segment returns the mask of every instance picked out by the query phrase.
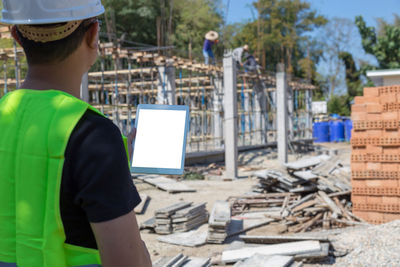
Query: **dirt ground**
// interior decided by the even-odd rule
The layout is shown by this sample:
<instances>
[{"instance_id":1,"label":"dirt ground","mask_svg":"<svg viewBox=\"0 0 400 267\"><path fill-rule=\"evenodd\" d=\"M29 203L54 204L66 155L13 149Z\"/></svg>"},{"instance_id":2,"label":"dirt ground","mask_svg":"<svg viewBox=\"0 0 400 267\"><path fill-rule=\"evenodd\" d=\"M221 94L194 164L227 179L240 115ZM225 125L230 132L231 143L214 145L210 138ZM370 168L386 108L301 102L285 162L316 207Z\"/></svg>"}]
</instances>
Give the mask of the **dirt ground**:
<instances>
[{"instance_id":1,"label":"dirt ground","mask_svg":"<svg viewBox=\"0 0 400 267\"><path fill-rule=\"evenodd\" d=\"M147 194L151 198L148 206L143 215L137 215L139 224L154 216L155 210L162 208L180 201L191 201L195 203L207 202L207 211L211 212L214 202L218 200L225 200L230 196L241 195L247 192L251 191L251 187L257 183L256 179L250 178L253 170L270 168L271 169L283 169L276 159L276 152L268 150L258 150L239 154L240 163L239 174L239 179L232 181L223 181L221 176L205 175L205 180L181 181L198 191L194 193L186 193L172 194L156 189L152 186L136 180L135 183L139 192ZM188 256L207 257L212 257L222 252L230 244L216 245L208 244L194 248L172 245L166 243L162 243L156 240L159 235L143 230L141 233L142 238L145 242L153 260L154 261L163 256L174 256L180 253ZM349 165L350 161L350 145L346 143L339 143L335 144L324 144L325 147L337 150L340 158L345 165ZM282 226L278 225L270 225L247 232L247 234L267 235L270 234L279 234ZM295 161L299 155L289 155L289 161ZM207 229L206 223L202 228ZM312 154L304 156L314 156Z\"/></svg>"}]
</instances>

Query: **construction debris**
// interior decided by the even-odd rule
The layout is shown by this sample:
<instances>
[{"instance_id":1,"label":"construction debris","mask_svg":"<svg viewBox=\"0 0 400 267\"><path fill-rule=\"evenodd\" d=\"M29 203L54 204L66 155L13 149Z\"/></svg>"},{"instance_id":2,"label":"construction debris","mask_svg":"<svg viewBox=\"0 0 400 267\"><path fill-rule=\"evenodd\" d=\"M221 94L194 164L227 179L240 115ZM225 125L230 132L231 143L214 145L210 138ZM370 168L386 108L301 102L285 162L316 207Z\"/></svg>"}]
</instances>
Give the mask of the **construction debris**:
<instances>
[{"instance_id":1,"label":"construction debris","mask_svg":"<svg viewBox=\"0 0 400 267\"><path fill-rule=\"evenodd\" d=\"M274 255L286 255L290 256L304 254L308 253L319 252L322 250L320 242L316 241L303 241L299 242L294 242L272 245L267 245L252 247L245 247L240 249L228 250L223 252L221 259L223 263L232 263L249 258L257 254L269 256Z\"/></svg>"},{"instance_id":2,"label":"construction debris","mask_svg":"<svg viewBox=\"0 0 400 267\"><path fill-rule=\"evenodd\" d=\"M184 256L183 254L179 254L173 257L163 257L156 261L151 265L154 267L207 267L211 266L210 263L210 258L201 258Z\"/></svg>"},{"instance_id":3,"label":"construction debris","mask_svg":"<svg viewBox=\"0 0 400 267\"><path fill-rule=\"evenodd\" d=\"M230 203L223 201L217 201L214 205L208 222L209 226L209 232L207 238L207 242L210 243L222 244L225 240L228 235L228 229L231 219L231 212Z\"/></svg>"},{"instance_id":4,"label":"construction debris","mask_svg":"<svg viewBox=\"0 0 400 267\"><path fill-rule=\"evenodd\" d=\"M266 266L281 267L290 267L293 262L294 258L291 256L280 256L282 255L267 256L260 254L256 254L251 257L243 261L240 261L235 264L234 267L262 267Z\"/></svg>"},{"instance_id":5,"label":"construction debris","mask_svg":"<svg viewBox=\"0 0 400 267\"><path fill-rule=\"evenodd\" d=\"M173 193L192 192L196 192L196 190L189 187L183 183L172 179L161 176L153 175L149 175L145 176L141 176L137 177L144 182L152 185L159 189L166 191L169 193Z\"/></svg>"},{"instance_id":6,"label":"construction debris","mask_svg":"<svg viewBox=\"0 0 400 267\"><path fill-rule=\"evenodd\" d=\"M195 228L201 225L206 222L208 218L208 214L205 207L207 204L203 203L192 206L192 202L180 202L173 205L155 211L155 232L158 234L170 234L174 232L185 232Z\"/></svg>"},{"instance_id":7,"label":"construction debris","mask_svg":"<svg viewBox=\"0 0 400 267\"><path fill-rule=\"evenodd\" d=\"M161 242L177 245L189 247L195 247L203 245L206 243L207 235L207 230L203 229L199 228L201 229L193 230L188 232L171 234L172 235L160 236L156 239Z\"/></svg>"},{"instance_id":8,"label":"construction debris","mask_svg":"<svg viewBox=\"0 0 400 267\"><path fill-rule=\"evenodd\" d=\"M135 207L134 211L135 211L136 214L142 214L144 213L149 201L150 201L150 197L145 194L141 193L138 195L140 195L141 201L139 205Z\"/></svg>"}]
</instances>

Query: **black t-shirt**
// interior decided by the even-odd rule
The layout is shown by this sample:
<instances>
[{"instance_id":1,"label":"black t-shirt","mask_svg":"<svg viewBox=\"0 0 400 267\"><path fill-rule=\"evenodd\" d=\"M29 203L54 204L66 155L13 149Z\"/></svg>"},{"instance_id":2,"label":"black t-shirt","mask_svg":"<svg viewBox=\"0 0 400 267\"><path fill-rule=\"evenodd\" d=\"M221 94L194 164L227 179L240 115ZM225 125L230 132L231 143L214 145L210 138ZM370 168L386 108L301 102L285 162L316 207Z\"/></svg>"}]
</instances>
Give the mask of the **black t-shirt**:
<instances>
[{"instance_id":1,"label":"black t-shirt","mask_svg":"<svg viewBox=\"0 0 400 267\"><path fill-rule=\"evenodd\" d=\"M109 120L91 111L87 111L76 126L71 135L66 149L60 196L60 210L66 236L66 243L89 248L97 248L96 240L90 226L89 222L96 223L111 220L126 214L133 210L135 206L139 204L141 200L132 180L121 134L118 128Z\"/></svg>"}]
</instances>

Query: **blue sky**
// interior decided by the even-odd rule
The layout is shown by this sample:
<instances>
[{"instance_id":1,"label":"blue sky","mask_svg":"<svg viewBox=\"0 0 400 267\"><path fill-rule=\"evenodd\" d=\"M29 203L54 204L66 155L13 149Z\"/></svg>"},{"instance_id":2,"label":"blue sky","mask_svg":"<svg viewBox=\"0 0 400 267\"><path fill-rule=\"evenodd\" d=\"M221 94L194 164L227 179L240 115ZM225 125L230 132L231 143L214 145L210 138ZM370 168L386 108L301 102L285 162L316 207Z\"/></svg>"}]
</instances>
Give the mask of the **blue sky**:
<instances>
[{"instance_id":1,"label":"blue sky","mask_svg":"<svg viewBox=\"0 0 400 267\"><path fill-rule=\"evenodd\" d=\"M386 18L391 22L393 18L393 13L400 14L400 0L306 0L311 3L312 8L316 9L319 13L329 18L335 17L348 18L354 20L354 17L361 14L367 22L368 25L375 26L375 18L382 17ZM230 5L227 19L229 23L240 22L252 19L252 14L250 6L253 0L230 0ZM228 0L224 0L224 4L228 4Z\"/></svg>"}]
</instances>

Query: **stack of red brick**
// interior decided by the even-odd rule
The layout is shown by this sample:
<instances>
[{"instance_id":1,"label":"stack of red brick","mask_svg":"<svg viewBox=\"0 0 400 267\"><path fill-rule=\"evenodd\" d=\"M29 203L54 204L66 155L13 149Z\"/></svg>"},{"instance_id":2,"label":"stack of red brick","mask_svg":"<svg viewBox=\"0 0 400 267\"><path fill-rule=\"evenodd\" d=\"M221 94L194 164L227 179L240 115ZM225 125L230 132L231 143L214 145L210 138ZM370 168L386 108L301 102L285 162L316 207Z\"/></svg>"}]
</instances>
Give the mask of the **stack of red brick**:
<instances>
[{"instance_id":1,"label":"stack of red brick","mask_svg":"<svg viewBox=\"0 0 400 267\"><path fill-rule=\"evenodd\" d=\"M364 88L364 96L356 97L352 109L353 128L351 141L352 147L351 163L352 173L352 193L353 213L363 219L371 223L378 224L400 219L400 85L394 86L376 87Z\"/></svg>"}]
</instances>

